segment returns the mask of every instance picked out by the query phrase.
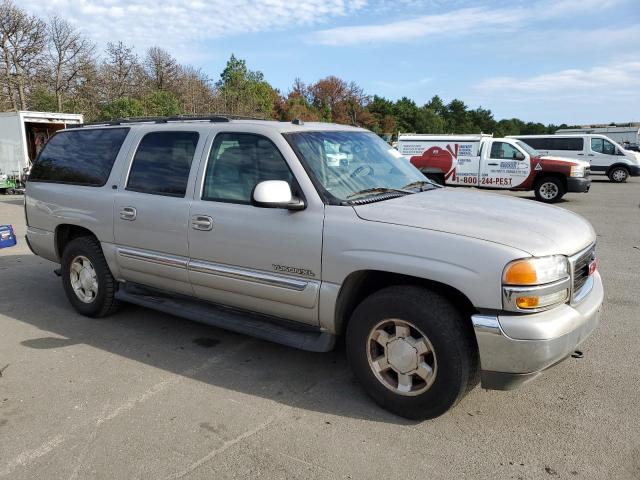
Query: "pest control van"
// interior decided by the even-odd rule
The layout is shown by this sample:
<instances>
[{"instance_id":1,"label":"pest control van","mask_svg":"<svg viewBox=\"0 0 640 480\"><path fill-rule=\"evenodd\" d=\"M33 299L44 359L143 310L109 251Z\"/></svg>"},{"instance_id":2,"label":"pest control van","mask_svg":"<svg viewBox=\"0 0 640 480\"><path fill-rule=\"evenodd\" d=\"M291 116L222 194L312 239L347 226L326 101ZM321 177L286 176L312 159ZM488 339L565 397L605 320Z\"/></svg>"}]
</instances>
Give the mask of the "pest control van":
<instances>
[{"instance_id":1,"label":"pest control van","mask_svg":"<svg viewBox=\"0 0 640 480\"><path fill-rule=\"evenodd\" d=\"M591 183L589 165L585 161L545 156L518 139L504 138L496 138L486 135L439 135L403 134L399 136L398 151L405 157L427 177L441 184L493 189L534 191L538 200L547 203L558 202L566 192L588 192Z\"/></svg>"},{"instance_id":2,"label":"pest control van","mask_svg":"<svg viewBox=\"0 0 640 480\"><path fill-rule=\"evenodd\" d=\"M63 129L70 125L78 125L83 123L83 115L79 114L56 113L46 112L16 111L0 113L0 175L5 175L12 182L20 182L23 178L24 173L29 169L36 157L47 141L56 131Z\"/></svg>"},{"instance_id":3,"label":"pest control van","mask_svg":"<svg viewBox=\"0 0 640 480\"><path fill-rule=\"evenodd\" d=\"M546 155L560 155L567 158L587 160L593 173L607 175L610 181L617 183L625 182L629 176L640 176L640 153L627 150L610 138L601 134L558 134L554 135L532 135L512 137L525 143Z\"/></svg>"}]
</instances>

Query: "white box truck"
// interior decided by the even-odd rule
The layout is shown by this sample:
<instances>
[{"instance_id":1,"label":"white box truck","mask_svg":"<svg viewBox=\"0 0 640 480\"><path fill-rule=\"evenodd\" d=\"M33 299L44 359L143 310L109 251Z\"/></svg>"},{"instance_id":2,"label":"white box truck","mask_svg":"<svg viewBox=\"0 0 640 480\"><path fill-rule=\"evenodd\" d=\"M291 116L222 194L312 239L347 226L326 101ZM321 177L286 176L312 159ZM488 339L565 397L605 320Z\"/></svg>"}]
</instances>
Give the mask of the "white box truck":
<instances>
[{"instance_id":1,"label":"white box truck","mask_svg":"<svg viewBox=\"0 0 640 480\"><path fill-rule=\"evenodd\" d=\"M69 125L83 124L83 115L79 114L21 111L0 113L0 194L12 189L23 181L24 176L49 137L59 130L65 128Z\"/></svg>"}]
</instances>

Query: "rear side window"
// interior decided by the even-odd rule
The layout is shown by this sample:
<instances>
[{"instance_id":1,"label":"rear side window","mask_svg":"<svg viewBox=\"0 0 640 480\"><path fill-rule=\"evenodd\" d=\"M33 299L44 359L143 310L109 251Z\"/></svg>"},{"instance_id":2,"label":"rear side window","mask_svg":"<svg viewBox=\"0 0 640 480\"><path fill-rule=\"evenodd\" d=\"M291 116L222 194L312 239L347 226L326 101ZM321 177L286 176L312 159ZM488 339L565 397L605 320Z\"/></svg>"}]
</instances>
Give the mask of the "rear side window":
<instances>
[{"instance_id":1,"label":"rear side window","mask_svg":"<svg viewBox=\"0 0 640 480\"><path fill-rule=\"evenodd\" d=\"M535 149L544 151L545 150L574 151L582 151L584 146L584 141L582 137L569 138L565 137L548 137L544 138L522 138L520 139Z\"/></svg>"},{"instance_id":2,"label":"rear side window","mask_svg":"<svg viewBox=\"0 0 640 480\"><path fill-rule=\"evenodd\" d=\"M126 189L129 190L144 193L169 196L184 197L192 162L195 152L199 137L197 132L181 132L156 132L145 135L139 145L133 160Z\"/></svg>"},{"instance_id":3,"label":"rear side window","mask_svg":"<svg viewBox=\"0 0 640 480\"><path fill-rule=\"evenodd\" d=\"M521 140L535 149L544 151L547 150L574 151L583 151L584 141L582 137L573 138L553 137L547 137L545 138L521 138Z\"/></svg>"},{"instance_id":4,"label":"rear side window","mask_svg":"<svg viewBox=\"0 0 640 480\"><path fill-rule=\"evenodd\" d=\"M67 130L58 133L51 138L42 151L32 169L29 180L34 181L74 184L99 187L106 183L115 160L129 130L128 128L114 128L108 129Z\"/></svg>"}]
</instances>

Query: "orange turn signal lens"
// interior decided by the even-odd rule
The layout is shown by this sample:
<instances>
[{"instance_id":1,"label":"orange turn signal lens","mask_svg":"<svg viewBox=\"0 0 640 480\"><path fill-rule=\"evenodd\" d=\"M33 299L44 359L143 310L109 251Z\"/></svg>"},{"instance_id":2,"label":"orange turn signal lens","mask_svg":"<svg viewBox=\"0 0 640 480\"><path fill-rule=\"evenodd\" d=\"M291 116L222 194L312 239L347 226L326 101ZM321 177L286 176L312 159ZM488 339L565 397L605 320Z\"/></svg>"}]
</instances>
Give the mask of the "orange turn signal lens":
<instances>
[{"instance_id":1,"label":"orange turn signal lens","mask_svg":"<svg viewBox=\"0 0 640 480\"><path fill-rule=\"evenodd\" d=\"M527 297L518 297L516 300L516 304L518 308L522 309L526 309L537 308L539 304L540 297L536 296L529 296Z\"/></svg>"},{"instance_id":2,"label":"orange turn signal lens","mask_svg":"<svg viewBox=\"0 0 640 480\"><path fill-rule=\"evenodd\" d=\"M512 263L504 272L504 283L511 285L535 285L537 282L537 273L534 265L528 260L523 260Z\"/></svg>"}]
</instances>

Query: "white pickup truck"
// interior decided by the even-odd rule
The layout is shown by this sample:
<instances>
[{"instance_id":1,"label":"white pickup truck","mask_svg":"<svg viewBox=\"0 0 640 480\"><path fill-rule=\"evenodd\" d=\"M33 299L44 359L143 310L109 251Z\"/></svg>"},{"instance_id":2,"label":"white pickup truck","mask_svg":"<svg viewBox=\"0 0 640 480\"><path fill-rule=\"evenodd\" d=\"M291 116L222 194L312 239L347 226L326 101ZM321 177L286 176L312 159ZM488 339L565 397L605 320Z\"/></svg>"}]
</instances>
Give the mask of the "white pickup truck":
<instances>
[{"instance_id":1,"label":"white pickup truck","mask_svg":"<svg viewBox=\"0 0 640 480\"><path fill-rule=\"evenodd\" d=\"M399 136L398 149L415 166L428 177L442 184L493 189L534 191L538 200L547 203L558 202L566 192L588 192L591 182L589 164L583 161L542 155L523 141L509 138L494 138L488 135L438 135L404 134Z\"/></svg>"}]
</instances>

